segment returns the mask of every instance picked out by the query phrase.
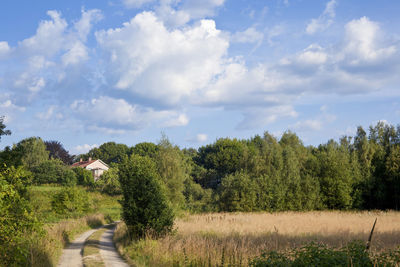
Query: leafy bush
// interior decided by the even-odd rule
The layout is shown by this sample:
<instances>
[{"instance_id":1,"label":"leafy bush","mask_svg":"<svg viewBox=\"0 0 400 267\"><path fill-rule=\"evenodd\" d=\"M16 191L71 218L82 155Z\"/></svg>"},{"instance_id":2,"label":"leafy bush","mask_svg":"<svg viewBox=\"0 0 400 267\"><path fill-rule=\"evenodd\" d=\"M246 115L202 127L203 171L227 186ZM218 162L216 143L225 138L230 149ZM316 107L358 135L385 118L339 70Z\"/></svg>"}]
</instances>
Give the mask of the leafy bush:
<instances>
[{"instance_id":1,"label":"leafy bush","mask_svg":"<svg viewBox=\"0 0 400 267\"><path fill-rule=\"evenodd\" d=\"M91 171L85 169L83 168L77 167L72 169L74 172L76 176L77 180L77 184L86 186L90 186L94 184L94 179L92 174Z\"/></svg>"},{"instance_id":2,"label":"leafy bush","mask_svg":"<svg viewBox=\"0 0 400 267\"><path fill-rule=\"evenodd\" d=\"M72 214L81 215L91 210L91 201L89 196L86 191L77 187L66 187L59 192L53 196L53 199L51 203L53 211L59 214Z\"/></svg>"},{"instance_id":3,"label":"leafy bush","mask_svg":"<svg viewBox=\"0 0 400 267\"><path fill-rule=\"evenodd\" d=\"M135 238L142 238L148 233L158 236L164 235L172 230L174 216L172 210L169 206L164 192L159 180L156 168L154 163L150 158L140 156L133 154L130 159L121 164L119 168L119 176L123 195L122 204L123 212L122 216L129 230L130 235Z\"/></svg>"},{"instance_id":4,"label":"leafy bush","mask_svg":"<svg viewBox=\"0 0 400 267\"><path fill-rule=\"evenodd\" d=\"M34 232L40 232L41 228L32 211L29 202L26 198L26 185L30 178L30 173L26 171L21 167L17 168L11 167L0 170L0 266L28 266L28 256L31 243L31 238Z\"/></svg>"},{"instance_id":5,"label":"leafy bush","mask_svg":"<svg viewBox=\"0 0 400 267\"><path fill-rule=\"evenodd\" d=\"M363 243L358 241L355 241L340 249L332 249L323 244L319 244L313 242L309 244L285 254L272 251L262 254L261 256L254 259L250 262L250 266L264 267L273 266L307 267L310 266L346 266L363 267L374 266Z\"/></svg>"},{"instance_id":6,"label":"leafy bush","mask_svg":"<svg viewBox=\"0 0 400 267\"><path fill-rule=\"evenodd\" d=\"M33 182L38 185L41 184L56 183L64 185L75 185L77 181L77 178L74 172L60 160L56 159L51 159L41 163L37 166L32 168L32 173L33 171L34 177Z\"/></svg>"},{"instance_id":7,"label":"leafy bush","mask_svg":"<svg viewBox=\"0 0 400 267\"><path fill-rule=\"evenodd\" d=\"M114 167L104 172L96 182L96 187L103 193L105 193L109 195L118 195L122 193L118 175L118 168Z\"/></svg>"}]
</instances>

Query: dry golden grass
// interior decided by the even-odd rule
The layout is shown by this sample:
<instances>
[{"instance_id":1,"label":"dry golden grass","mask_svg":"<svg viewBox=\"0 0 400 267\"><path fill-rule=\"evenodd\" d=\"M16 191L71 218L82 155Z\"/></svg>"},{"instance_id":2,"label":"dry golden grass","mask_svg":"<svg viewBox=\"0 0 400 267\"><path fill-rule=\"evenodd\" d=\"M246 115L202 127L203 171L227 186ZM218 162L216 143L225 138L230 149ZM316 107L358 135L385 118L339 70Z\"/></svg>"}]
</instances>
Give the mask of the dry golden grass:
<instances>
[{"instance_id":1,"label":"dry golden grass","mask_svg":"<svg viewBox=\"0 0 400 267\"><path fill-rule=\"evenodd\" d=\"M77 219L71 219L69 220L47 225L45 228L46 232L45 236L37 240L37 244L32 247L31 256L31 265L41 267L52 266L56 266L58 260L61 255L63 249L69 242L73 240L76 235L81 233L88 229L104 224L105 220L103 214L93 214L95 215L90 215Z\"/></svg>"},{"instance_id":2,"label":"dry golden grass","mask_svg":"<svg viewBox=\"0 0 400 267\"><path fill-rule=\"evenodd\" d=\"M229 262L234 265L246 265L249 259L260 255L263 251L274 250L284 251L301 246L312 241L321 242L329 246L340 247L354 240L361 240L366 242L375 219L378 218L373 238L371 249L374 253L389 249L395 249L400 243L400 212L354 212L324 211L322 212L291 212L269 213L220 213L193 215L176 220L176 234L162 239L157 242L150 240L141 241L129 249L128 254L140 261L146 254L151 260L143 264L156 264L160 266L170 266L177 264L184 265L191 262L215 266L220 265L222 261ZM133 247L141 253L129 253Z\"/></svg>"}]
</instances>

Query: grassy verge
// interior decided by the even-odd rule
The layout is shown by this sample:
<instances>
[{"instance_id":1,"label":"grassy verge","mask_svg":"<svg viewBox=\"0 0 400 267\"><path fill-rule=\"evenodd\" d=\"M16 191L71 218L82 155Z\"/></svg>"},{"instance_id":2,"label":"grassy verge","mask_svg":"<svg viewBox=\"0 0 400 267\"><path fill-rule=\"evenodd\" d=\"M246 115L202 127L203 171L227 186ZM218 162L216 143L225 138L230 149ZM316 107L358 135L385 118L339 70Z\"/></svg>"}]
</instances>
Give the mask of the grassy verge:
<instances>
[{"instance_id":1,"label":"grassy verge","mask_svg":"<svg viewBox=\"0 0 400 267\"><path fill-rule=\"evenodd\" d=\"M100 239L103 233L107 230L106 228L102 228L91 235L85 242L83 250L83 263L85 267L105 266L100 254Z\"/></svg>"},{"instance_id":2,"label":"grassy verge","mask_svg":"<svg viewBox=\"0 0 400 267\"><path fill-rule=\"evenodd\" d=\"M275 256L288 262L285 266L303 266L296 265L299 261L308 257L314 258L313 253L326 255L326 259L336 261L336 256L342 260L354 261L360 259L382 266L400 266L400 251L398 247L400 243L400 212L283 212L279 213L222 213L195 215L177 219L175 223L175 234L156 240L147 238L129 243L129 239L126 235L126 228L122 225L117 228L115 236L119 245L119 250L135 264L139 266L247 266L258 263L254 266L280 266L277 261L270 265L265 263ZM362 249L365 245L373 223L377 216L378 220L374 235L371 250L365 255ZM362 240L358 243L353 243L354 240ZM291 264L298 258L297 263ZM335 266L344 266L340 264Z\"/></svg>"},{"instance_id":3,"label":"grassy verge","mask_svg":"<svg viewBox=\"0 0 400 267\"><path fill-rule=\"evenodd\" d=\"M120 205L118 202L118 197L113 197L88 190L86 192L91 204L90 212L86 214L76 214L72 213L66 214L58 214L52 210L51 202L54 196L64 188L60 186L33 186L29 188L30 201L37 217L43 225L44 232L41 236L37 236L32 243L29 256L31 265L39 267L56 266L63 248L78 235L88 230L119 219L120 211Z\"/></svg>"}]
</instances>

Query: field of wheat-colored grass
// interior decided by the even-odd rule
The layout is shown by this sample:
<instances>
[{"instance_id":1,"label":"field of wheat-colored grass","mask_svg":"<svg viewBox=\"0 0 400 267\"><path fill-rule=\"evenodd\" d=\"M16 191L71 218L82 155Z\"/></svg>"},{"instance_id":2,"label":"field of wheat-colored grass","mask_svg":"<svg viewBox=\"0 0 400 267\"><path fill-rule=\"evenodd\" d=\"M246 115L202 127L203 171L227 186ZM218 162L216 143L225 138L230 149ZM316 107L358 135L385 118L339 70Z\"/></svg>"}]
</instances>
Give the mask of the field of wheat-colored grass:
<instances>
[{"instance_id":1,"label":"field of wheat-colored grass","mask_svg":"<svg viewBox=\"0 0 400 267\"><path fill-rule=\"evenodd\" d=\"M153 260L149 263L168 266L184 261L193 261L217 266L221 261L247 264L248 260L262 254L262 252L271 250L284 251L299 247L312 241L321 242L332 247L342 247L354 240L359 240L366 242L375 219L378 218L372 241L371 253L377 253L400 246L400 212L383 212L379 211L367 212L355 212L323 211L321 212L290 212L268 213L214 213L188 216L176 220L175 227L176 234L164 238L156 242L152 240L143 241L138 245L140 250L135 252L137 257L146 255Z\"/></svg>"}]
</instances>

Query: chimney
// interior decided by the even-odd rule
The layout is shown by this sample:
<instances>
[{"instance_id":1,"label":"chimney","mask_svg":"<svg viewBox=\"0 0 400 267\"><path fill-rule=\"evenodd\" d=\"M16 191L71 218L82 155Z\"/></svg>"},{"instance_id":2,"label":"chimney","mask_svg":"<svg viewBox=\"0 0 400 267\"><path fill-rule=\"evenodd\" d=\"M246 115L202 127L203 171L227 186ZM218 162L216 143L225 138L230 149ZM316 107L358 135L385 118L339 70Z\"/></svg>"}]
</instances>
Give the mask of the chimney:
<instances>
[{"instance_id":1,"label":"chimney","mask_svg":"<svg viewBox=\"0 0 400 267\"><path fill-rule=\"evenodd\" d=\"M79 162L82 162L83 160L81 157Z\"/></svg>"},{"instance_id":2,"label":"chimney","mask_svg":"<svg viewBox=\"0 0 400 267\"><path fill-rule=\"evenodd\" d=\"M92 159L93 158L89 157L88 161L91 161Z\"/></svg>"}]
</instances>

